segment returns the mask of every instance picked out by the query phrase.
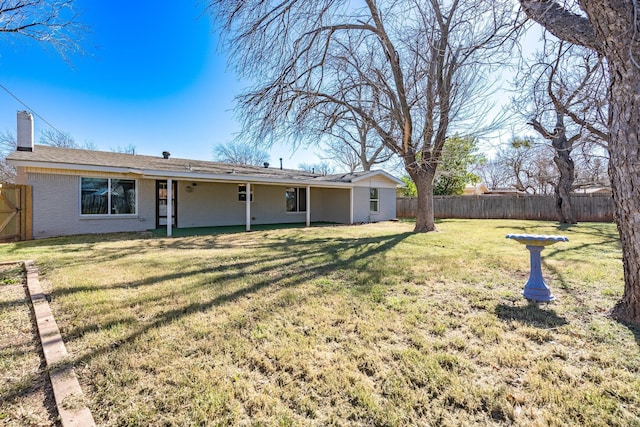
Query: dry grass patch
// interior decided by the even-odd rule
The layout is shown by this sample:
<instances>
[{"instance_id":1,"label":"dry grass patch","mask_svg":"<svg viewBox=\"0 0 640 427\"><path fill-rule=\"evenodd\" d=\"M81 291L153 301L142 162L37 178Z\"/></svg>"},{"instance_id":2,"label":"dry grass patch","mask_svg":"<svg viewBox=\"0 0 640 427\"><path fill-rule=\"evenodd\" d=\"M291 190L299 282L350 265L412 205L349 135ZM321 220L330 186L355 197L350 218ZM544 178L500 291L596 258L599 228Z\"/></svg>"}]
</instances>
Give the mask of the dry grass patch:
<instances>
[{"instance_id":1,"label":"dry grass patch","mask_svg":"<svg viewBox=\"0 0 640 427\"><path fill-rule=\"evenodd\" d=\"M25 286L24 272L21 263L0 266L0 424L16 426L48 426L57 424L57 413L48 376L46 372L40 343L31 314L30 305Z\"/></svg>"},{"instance_id":2,"label":"dry grass patch","mask_svg":"<svg viewBox=\"0 0 640 427\"><path fill-rule=\"evenodd\" d=\"M514 221L477 221L450 220L438 222L439 233L413 235L410 223L280 230L169 239L131 235L85 236L1 246L7 256L34 258L45 274L41 279L52 300L52 307L95 417L101 425L428 425L640 425L640 332L612 321L604 315L622 293L621 253L614 224L583 224L559 231L553 223ZM528 253L523 246L504 238L510 231L568 235L570 242L549 247L543 253L543 270L558 300L550 304L528 304L520 295L529 270Z\"/></svg>"}]
</instances>

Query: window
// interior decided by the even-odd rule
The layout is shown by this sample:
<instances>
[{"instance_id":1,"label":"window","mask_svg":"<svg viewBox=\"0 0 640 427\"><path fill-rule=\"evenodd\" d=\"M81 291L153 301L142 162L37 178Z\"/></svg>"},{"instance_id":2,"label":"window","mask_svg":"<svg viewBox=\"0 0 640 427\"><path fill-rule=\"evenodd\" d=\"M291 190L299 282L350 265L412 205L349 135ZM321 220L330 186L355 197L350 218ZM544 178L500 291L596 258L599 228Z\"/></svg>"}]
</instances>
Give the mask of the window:
<instances>
[{"instance_id":1,"label":"window","mask_svg":"<svg viewBox=\"0 0 640 427\"><path fill-rule=\"evenodd\" d=\"M286 205L286 212L306 212L306 188L287 188L285 193Z\"/></svg>"},{"instance_id":2,"label":"window","mask_svg":"<svg viewBox=\"0 0 640 427\"><path fill-rule=\"evenodd\" d=\"M379 189L377 188L370 188L370 212L379 212Z\"/></svg>"},{"instance_id":3,"label":"window","mask_svg":"<svg viewBox=\"0 0 640 427\"><path fill-rule=\"evenodd\" d=\"M238 185L238 201L243 202L247 201L246 200L246 195L247 193L245 184L242 184ZM253 202L253 189L252 187L250 194L250 201Z\"/></svg>"},{"instance_id":4,"label":"window","mask_svg":"<svg viewBox=\"0 0 640 427\"><path fill-rule=\"evenodd\" d=\"M81 215L124 215L136 213L136 181L125 179L89 178L81 178Z\"/></svg>"}]
</instances>

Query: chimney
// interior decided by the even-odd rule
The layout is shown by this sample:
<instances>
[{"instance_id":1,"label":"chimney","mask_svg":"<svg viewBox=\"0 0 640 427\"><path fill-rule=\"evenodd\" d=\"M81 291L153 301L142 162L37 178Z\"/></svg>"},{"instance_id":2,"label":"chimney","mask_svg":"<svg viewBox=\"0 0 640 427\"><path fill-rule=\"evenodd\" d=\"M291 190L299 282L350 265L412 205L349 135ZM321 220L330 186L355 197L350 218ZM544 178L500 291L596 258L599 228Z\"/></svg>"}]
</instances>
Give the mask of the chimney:
<instances>
[{"instance_id":1,"label":"chimney","mask_svg":"<svg viewBox=\"0 0 640 427\"><path fill-rule=\"evenodd\" d=\"M33 151L34 145L34 128L32 115L27 111L17 111L17 151Z\"/></svg>"},{"instance_id":2,"label":"chimney","mask_svg":"<svg viewBox=\"0 0 640 427\"><path fill-rule=\"evenodd\" d=\"M170 155L170 152L166 151L164 151L163 150L162 155L164 159L169 159Z\"/></svg>"}]
</instances>

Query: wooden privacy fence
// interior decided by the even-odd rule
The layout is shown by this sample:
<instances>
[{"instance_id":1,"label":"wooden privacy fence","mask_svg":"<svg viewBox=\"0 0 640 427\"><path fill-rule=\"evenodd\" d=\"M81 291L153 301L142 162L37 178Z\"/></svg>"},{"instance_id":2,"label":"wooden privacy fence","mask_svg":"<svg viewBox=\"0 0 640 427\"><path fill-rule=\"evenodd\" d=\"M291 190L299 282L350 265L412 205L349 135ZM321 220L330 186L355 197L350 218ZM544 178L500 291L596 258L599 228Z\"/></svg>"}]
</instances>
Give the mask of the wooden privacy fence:
<instances>
[{"instance_id":1,"label":"wooden privacy fence","mask_svg":"<svg viewBox=\"0 0 640 427\"><path fill-rule=\"evenodd\" d=\"M555 196L525 195L478 195L476 196L434 196L434 213L436 218L502 219L531 219L555 221L560 220L555 209ZM572 206L578 222L612 222L614 218L614 206L612 196L604 194L571 195ZM396 202L396 217L401 218L415 217L417 209L417 198L398 198Z\"/></svg>"},{"instance_id":2,"label":"wooden privacy fence","mask_svg":"<svg viewBox=\"0 0 640 427\"><path fill-rule=\"evenodd\" d=\"M7 242L25 240L30 240L32 236L32 190L31 186L0 183L0 242Z\"/></svg>"}]
</instances>

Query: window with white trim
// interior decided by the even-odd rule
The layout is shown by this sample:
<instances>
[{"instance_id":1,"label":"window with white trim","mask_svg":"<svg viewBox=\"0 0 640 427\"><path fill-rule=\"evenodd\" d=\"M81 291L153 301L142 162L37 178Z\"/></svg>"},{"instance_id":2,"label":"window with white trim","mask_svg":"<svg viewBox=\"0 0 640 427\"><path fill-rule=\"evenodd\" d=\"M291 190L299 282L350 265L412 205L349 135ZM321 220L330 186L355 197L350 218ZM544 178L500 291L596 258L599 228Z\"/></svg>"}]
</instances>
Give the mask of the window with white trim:
<instances>
[{"instance_id":1,"label":"window with white trim","mask_svg":"<svg viewBox=\"0 0 640 427\"><path fill-rule=\"evenodd\" d=\"M80 211L81 215L129 215L136 214L137 189L135 180L127 179L97 178L88 178L82 177L80 187L81 198Z\"/></svg>"},{"instance_id":2,"label":"window with white trim","mask_svg":"<svg viewBox=\"0 0 640 427\"><path fill-rule=\"evenodd\" d=\"M379 189L377 188L370 188L370 212L374 212L375 213L379 212Z\"/></svg>"},{"instance_id":3,"label":"window with white trim","mask_svg":"<svg viewBox=\"0 0 640 427\"><path fill-rule=\"evenodd\" d=\"M306 187L292 187L290 188L286 188L285 196L286 204L286 212L306 212L307 209L306 204Z\"/></svg>"},{"instance_id":4,"label":"window with white trim","mask_svg":"<svg viewBox=\"0 0 640 427\"><path fill-rule=\"evenodd\" d=\"M238 201L241 202L246 202L246 197L247 193L246 188L246 184L239 184L238 187ZM251 187L250 196L250 201L253 202L253 187Z\"/></svg>"}]
</instances>

